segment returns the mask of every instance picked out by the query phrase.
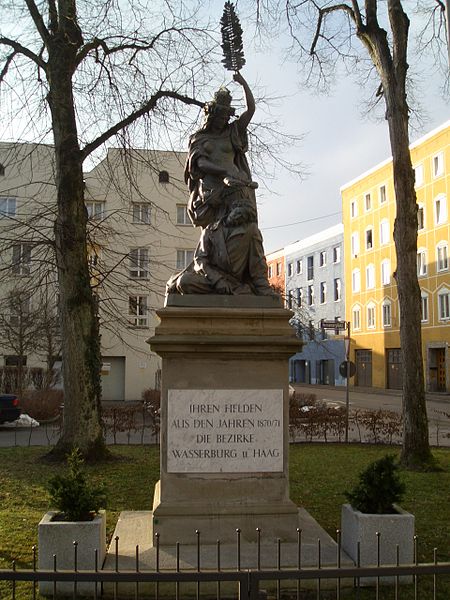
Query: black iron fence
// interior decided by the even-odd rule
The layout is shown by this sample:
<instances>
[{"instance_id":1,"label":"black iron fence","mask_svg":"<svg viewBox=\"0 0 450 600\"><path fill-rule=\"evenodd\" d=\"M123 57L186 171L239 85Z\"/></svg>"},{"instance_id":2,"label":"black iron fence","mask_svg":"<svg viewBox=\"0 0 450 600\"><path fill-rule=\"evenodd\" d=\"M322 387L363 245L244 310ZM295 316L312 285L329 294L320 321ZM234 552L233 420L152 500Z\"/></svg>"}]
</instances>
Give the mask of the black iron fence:
<instances>
[{"instance_id":1,"label":"black iron fence","mask_svg":"<svg viewBox=\"0 0 450 600\"><path fill-rule=\"evenodd\" d=\"M95 570L88 571L72 570L0 569L0 580L10 582L10 595L2 595L2 600L19 598L19 582L26 582L30 584L24 598L37 599L39 582L52 582L54 590L45 596L56 599L61 597L57 591L57 582L70 582L74 590L64 595L74 598L85 598L87 593L79 594L77 588L81 582L93 583L93 591L89 596L96 599L106 597L117 600L122 598L153 599L171 598L177 600L185 597L226 599L233 597L243 600L259 600L268 596L280 600L287 597L299 600L317 598L338 599L361 597L360 581L364 578L375 579L375 585L365 588L365 598L381 599L382 578L394 580L389 589L391 598L410 598L426 600L448 599L448 595L439 586L439 577L450 574L450 563L434 563L424 564L360 567L308 567L300 569L221 571L171 571L123 570L117 571ZM222 586L225 582L235 584L235 593L230 595L229 589L222 595ZM190 590L185 596L182 592L182 584L195 583L196 591ZM426 590L419 583L424 575L431 578ZM410 577L414 582L410 585L400 585L401 577ZM121 592L122 584L133 585L134 591ZM202 584L215 584L216 592L212 592L209 585L202 595ZM268 594L267 584L275 584L275 591ZM161 589L161 584L171 584L171 588ZM149 587L143 584L152 584L153 592L149 591ZM111 585L105 592L106 584Z\"/></svg>"},{"instance_id":2,"label":"black iron fence","mask_svg":"<svg viewBox=\"0 0 450 600\"><path fill-rule=\"evenodd\" d=\"M115 538L108 568L100 568L97 551L94 551L92 570L78 569L78 544L74 541L73 568L60 570L56 554L51 569L38 569L36 546L32 550L32 563L30 568L18 568L14 562L10 569L0 569L0 600L37 600L45 585L45 597L55 599L64 597L124 600L128 599L177 600L184 598L199 600L228 600L235 598L242 600L348 600L383 599L408 600L448 600L450 596L450 562L438 561L435 547L431 563L419 563L417 557L417 537L415 541L414 561L410 564L400 564L398 548L396 565L381 565L379 551L375 565L343 564L339 534L334 564L322 564L321 546L318 540L315 566L303 565L301 537L299 535L295 563L289 567L282 566L281 541L277 542L273 556L274 568L262 568L260 543L255 544L254 568L247 568L241 554L240 538L238 534L234 554L233 565L222 562L221 543L217 542L216 548L208 547L215 554L213 567L204 568L202 562L202 548L199 535L190 568L181 568L179 542L173 550L174 564L169 567L162 567L160 544L157 535L152 567L140 554L140 548L136 545L133 568L120 568L119 537Z\"/></svg>"}]
</instances>

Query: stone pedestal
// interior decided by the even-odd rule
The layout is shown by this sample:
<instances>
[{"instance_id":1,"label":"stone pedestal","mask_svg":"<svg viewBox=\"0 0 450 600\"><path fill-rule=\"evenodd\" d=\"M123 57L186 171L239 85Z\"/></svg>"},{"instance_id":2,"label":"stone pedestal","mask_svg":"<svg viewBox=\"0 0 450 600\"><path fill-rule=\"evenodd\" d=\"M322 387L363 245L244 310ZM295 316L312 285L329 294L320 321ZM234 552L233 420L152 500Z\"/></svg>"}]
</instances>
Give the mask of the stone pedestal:
<instances>
[{"instance_id":1,"label":"stone pedestal","mask_svg":"<svg viewBox=\"0 0 450 600\"><path fill-rule=\"evenodd\" d=\"M274 298L249 297L175 296L169 298L167 306L156 313L162 321L149 341L152 349L162 357L161 440L161 477L155 489L152 518L153 536L158 531L161 545L196 543L196 530L200 530L202 543L235 542L238 527L244 540L255 541L257 526L262 529L266 540L280 538L284 541L295 541L298 524L298 507L289 499L288 474L288 358L300 349L301 342L297 339L288 323L291 314Z\"/></svg>"}]
</instances>

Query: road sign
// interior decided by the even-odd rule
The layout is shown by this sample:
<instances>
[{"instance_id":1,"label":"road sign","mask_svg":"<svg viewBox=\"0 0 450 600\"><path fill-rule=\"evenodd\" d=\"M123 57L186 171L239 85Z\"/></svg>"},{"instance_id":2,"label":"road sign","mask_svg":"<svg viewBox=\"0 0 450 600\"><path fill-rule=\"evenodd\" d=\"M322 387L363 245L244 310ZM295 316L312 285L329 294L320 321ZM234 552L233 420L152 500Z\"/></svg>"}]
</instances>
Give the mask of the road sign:
<instances>
[{"instance_id":1,"label":"road sign","mask_svg":"<svg viewBox=\"0 0 450 600\"><path fill-rule=\"evenodd\" d=\"M347 378L347 363L349 363L349 376L350 378L354 376L356 372L356 366L354 362L350 361L343 361L339 366L339 373L340 373L342 377Z\"/></svg>"},{"instance_id":2,"label":"road sign","mask_svg":"<svg viewBox=\"0 0 450 600\"><path fill-rule=\"evenodd\" d=\"M320 325L322 329L344 330L347 329L347 322L343 321L334 321L322 319L321 321L321 325Z\"/></svg>"}]
</instances>

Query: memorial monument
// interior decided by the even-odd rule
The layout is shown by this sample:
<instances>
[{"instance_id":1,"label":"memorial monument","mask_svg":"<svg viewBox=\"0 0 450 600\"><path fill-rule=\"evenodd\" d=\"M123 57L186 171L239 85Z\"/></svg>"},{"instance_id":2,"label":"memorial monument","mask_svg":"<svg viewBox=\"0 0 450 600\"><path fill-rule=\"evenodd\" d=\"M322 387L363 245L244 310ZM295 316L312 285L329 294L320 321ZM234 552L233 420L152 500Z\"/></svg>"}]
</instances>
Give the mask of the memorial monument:
<instances>
[{"instance_id":1,"label":"memorial monument","mask_svg":"<svg viewBox=\"0 0 450 600\"><path fill-rule=\"evenodd\" d=\"M256 539L256 528L261 528L266 540L296 541L299 508L289 499L288 480L288 359L301 345L289 324L291 312L283 308L281 298L269 284L261 234L258 227L255 191L258 186L252 179L247 159L247 128L255 111L255 102L249 86L239 71L244 63L240 27L231 4L227 2L222 23L226 67L234 71L233 80L244 88L246 110L235 119L230 91L222 87L204 107L205 123L190 139L185 174L189 192L187 209L193 224L200 228L200 237L193 261L187 268L171 277L167 285L166 306L157 312L161 322L150 341L151 348L162 357L161 431L161 476L155 490L152 517L153 535L158 532L161 545L196 543L196 529L201 532L203 543L233 542L238 527L244 539L251 542Z\"/></svg>"}]
</instances>

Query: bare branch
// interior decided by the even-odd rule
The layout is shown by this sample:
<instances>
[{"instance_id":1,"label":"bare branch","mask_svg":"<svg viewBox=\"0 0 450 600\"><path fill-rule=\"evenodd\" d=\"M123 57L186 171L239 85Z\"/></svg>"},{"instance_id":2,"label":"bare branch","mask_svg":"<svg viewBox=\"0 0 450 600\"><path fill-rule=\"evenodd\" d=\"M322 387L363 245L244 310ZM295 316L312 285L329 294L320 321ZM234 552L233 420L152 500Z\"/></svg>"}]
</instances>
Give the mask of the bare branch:
<instances>
[{"instance_id":1,"label":"bare branch","mask_svg":"<svg viewBox=\"0 0 450 600\"><path fill-rule=\"evenodd\" d=\"M334 12L341 11L347 13L350 17L356 24L357 20L357 16L352 8L346 4L340 4L322 8L318 7L318 17L316 29L315 33L310 49L310 55L314 55L316 51L316 47L319 39L321 35L322 27L324 19L327 15Z\"/></svg>"},{"instance_id":2,"label":"bare branch","mask_svg":"<svg viewBox=\"0 0 450 600\"><path fill-rule=\"evenodd\" d=\"M46 27L43 19L36 4L35 4L34 0L25 0L27 7L36 27L36 28L45 44L48 42L50 35Z\"/></svg>"},{"instance_id":3,"label":"bare branch","mask_svg":"<svg viewBox=\"0 0 450 600\"><path fill-rule=\"evenodd\" d=\"M14 50L6 59L3 67L0 73L0 84L4 79L8 71L9 67L12 62L14 58L18 53Z\"/></svg>"},{"instance_id":4,"label":"bare branch","mask_svg":"<svg viewBox=\"0 0 450 600\"><path fill-rule=\"evenodd\" d=\"M0 44L11 47L13 49L15 54L21 54L25 56L31 60L41 68L45 71L47 65L45 61L41 57L37 55L28 48L24 46L15 40L3 37L0 37ZM10 60L8 66L11 62Z\"/></svg>"},{"instance_id":5,"label":"bare branch","mask_svg":"<svg viewBox=\"0 0 450 600\"><path fill-rule=\"evenodd\" d=\"M175 92L167 90L158 90L143 106L115 124L93 141L85 146L82 152L83 160L95 150L113 136L133 123L139 118L154 109L161 98L171 98L182 102L186 104L203 107L205 103Z\"/></svg>"},{"instance_id":6,"label":"bare branch","mask_svg":"<svg viewBox=\"0 0 450 600\"><path fill-rule=\"evenodd\" d=\"M90 42L84 45L77 54L76 65L79 65L90 52L101 47L103 49L105 56L128 50L135 50L137 52L152 50L157 42L160 40L163 35L173 32L180 32L183 30L175 27L169 27L157 33L148 44L131 38L129 42L123 43L113 46L108 46L108 39L95 38ZM121 40L125 39L122 35ZM190 27L189 30L193 30Z\"/></svg>"}]
</instances>

